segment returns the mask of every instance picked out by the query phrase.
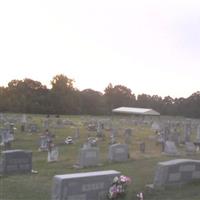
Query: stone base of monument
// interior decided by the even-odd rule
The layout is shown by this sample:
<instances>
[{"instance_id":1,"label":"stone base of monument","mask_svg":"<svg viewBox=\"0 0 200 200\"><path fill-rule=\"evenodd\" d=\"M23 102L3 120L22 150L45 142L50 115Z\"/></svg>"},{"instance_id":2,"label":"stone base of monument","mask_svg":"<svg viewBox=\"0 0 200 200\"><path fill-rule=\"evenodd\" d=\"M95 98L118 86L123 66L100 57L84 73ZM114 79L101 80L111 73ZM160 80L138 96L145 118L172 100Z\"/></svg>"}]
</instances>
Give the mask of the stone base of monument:
<instances>
[{"instance_id":1,"label":"stone base of monument","mask_svg":"<svg viewBox=\"0 0 200 200\"><path fill-rule=\"evenodd\" d=\"M100 167L104 165L101 163L95 164L97 165L83 166L77 163L76 162L73 166L74 169L80 169L92 167Z\"/></svg>"}]
</instances>

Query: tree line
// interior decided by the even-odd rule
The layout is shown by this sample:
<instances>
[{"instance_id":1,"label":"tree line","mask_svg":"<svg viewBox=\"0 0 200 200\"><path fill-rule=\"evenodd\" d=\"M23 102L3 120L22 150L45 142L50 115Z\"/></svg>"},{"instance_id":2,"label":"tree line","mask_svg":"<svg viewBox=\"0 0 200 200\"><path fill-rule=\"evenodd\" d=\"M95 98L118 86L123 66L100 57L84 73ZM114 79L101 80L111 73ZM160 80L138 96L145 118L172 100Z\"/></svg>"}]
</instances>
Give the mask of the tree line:
<instances>
[{"instance_id":1,"label":"tree line","mask_svg":"<svg viewBox=\"0 0 200 200\"><path fill-rule=\"evenodd\" d=\"M122 85L114 85L110 84L105 88L104 93L90 89L86 89L81 91L74 87L74 80L62 74L60 74L53 77L51 81L51 89L49 89L44 85L37 81L26 78L22 80L13 80L9 82L7 87L0 87L0 112L30 113L47 114L79 114L102 115L107 115L112 113L112 109L123 106L127 107L131 107L152 108L159 112L163 115L182 116L196 118L200 118L200 93L199 90L187 98L174 98L167 96L163 98L157 95L153 95L141 94L136 96L130 89Z\"/></svg>"}]
</instances>

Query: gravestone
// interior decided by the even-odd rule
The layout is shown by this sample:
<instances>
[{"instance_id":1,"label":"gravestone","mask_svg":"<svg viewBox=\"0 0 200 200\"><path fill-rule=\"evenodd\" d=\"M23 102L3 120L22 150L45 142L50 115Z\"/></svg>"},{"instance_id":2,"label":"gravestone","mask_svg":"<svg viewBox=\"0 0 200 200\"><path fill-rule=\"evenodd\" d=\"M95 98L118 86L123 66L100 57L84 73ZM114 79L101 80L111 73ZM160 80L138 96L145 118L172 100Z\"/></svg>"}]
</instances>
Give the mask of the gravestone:
<instances>
[{"instance_id":1,"label":"gravestone","mask_svg":"<svg viewBox=\"0 0 200 200\"><path fill-rule=\"evenodd\" d=\"M155 121L152 123L152 127L151 125L152 130L153 130L157 132L161 130L161 127L159 123Z\"/></svg>"},{"instance_id":2,"label":"gravestone","mask_svg":"<svg viewBox=\"0 0 200 200\"><path fill-rule=\"evenodd\" d=\"M141 142L139 143L140 151L141 153L145 153L145 142Z\"/></svg>"},{"instance_id":3,"label":"gravestone","mask_svg":"<svg viewBox=\"0 0 200 200\"><path fill-rule=\"evenodd\" d=\"M14 138L14 132L15 126L14 128L14 123L10 123L9 128L9 133L13 135L13 140Z\"/></svg>"},{"instance_id":4,"label":"gravestone","mask_svg":"<svg viewBox=\"0 0 200 200\"><path fill-rule=\"evenodd\" d=\"M190 142L191 128L191 124L189 123L185 123L184 126L184 142Z\"/></svg>"},{"instance_id":5,"label":"gravestone","mask_svg":"<svg viewBox=\"0 0 200 200\"><path fill-rule=\"evenodd\" d=\"M175 145L179 145L180 141L180 134L177 130L176 128L172 130L170 136L171 136L170 139L171 141L175 142Z\"/></svg>"},{"instance_id":6,"label":"gravestone","mask_svg":"<svg viewBox=\"0 0 200 200\"><path fill-rule=\"evenodd\" d=\"M196 140L200 142L200 123L197 127L197 133Z\"/></svg>"},{"instance_id":7,"label":"gravestone","mask_svg":"<svg viewBox=\"0 0 200 200\"><path fill-rule=\"evenodd\" d=\"M1 146L5 146L6 151L8 149L10 149L11 145L11 143L14 139L14 135L12 134L10 134L10 130L5 128L4 128L0 130L1 136Z\"/></svg>"},{"instance_id":8,"label":"gravestone","mask_svg":"<svg viewBox=\"0 0 200 200\"><path fill-rule=\"evenodd\" d=\"M76 128L74 136L74 139L76 139L80 138L80 129L78 128Z\"/></svg>"},{"instance_id":9,"label":"gravestone","mask_svg":"<svg viewBox=\"0 0 200 200\"><path fill-rule=\"evenodd\" d=\"M52 147L51 151L48 151L48 156L47 161L49 162L53 162L58 161L59 152L57 147Z\"/></svg>"},{"instance_id":10,"label":"gravestone","mask_svg":"<svg viewBox=\"0 0 200 200\"><path fill-rule=\"evenodd\" d=\"M185 145L186 149L186 153L190 155L191 154L195 154L196 152L196 148L194 144L195 143L190 142L186 142Z\"/></svg>"},{"instance_id":11,"label":"gravestone","mask_svg":"<svg viewBox=\"0 0 200 200\"><path fill-rule=\"evenodd\" d=\"M163 133L164 141L167 141L169 139L170 131L170 126L167 122L165 125L164 123Z\"/></svg>"},{"instance_id":12,"label":"gravestone","mask_svg":"<svg viewBox=\"0 0 200 200\"><path fill-rule=\"evenodd\" d=\"M108 155L108 159L111 161L115 161L120 162L127 161L129 158L129 154L128 145L126 144L121 144L117 143L119 144L114 144L109 146Z\"/></svg>"},{"instance_id":13,"label":"gravestone","mask_svg":"<svg viewBox=\"0 0 200 200\"><path fill-rule=\"evenodd\" d=\"M42 135L41 137L40 135L39 145L39 149L37 150L42 151L47 151L48 149L48 137L44 135Z\"/></svg>"},{"instance_id":14,"label":"gravestone","mask_svg":"<svg viewBox=\"0 0 200 200\"><path fill-rule=\"evenodd\" d=\"M30 173L32 170L32 152L28 151L20 150L9 150L5 151L2 151L2 158L1 163L2 173L6 175L17 173Z\"/></svg>"},{"instance_id":15,"label":"gravestone","mask_svg":"<svg viewBox=\"0 0 200 200\"><path fill-rule=\"evenodd\" d=\"M56 128L64 128L64 124L62 120L63 119L58 118L56 122Z\"/></svg>"},{"instance_id":16,"label":"gravestone","mask_svg":"<svg viewBox=\"0 0 200 200\"><path fill-rule=\"evenodd\" d=\"M4 117L3 113L0 113L0 124L3 124L4 122Z\"/></svg>"},{"instance_id":17,"label":"gravestone","mask_svg":"<svg viewBox=\"0 0 200 200\"><path fill-rule=\"evenodd\" d=\"M50 128L49 124L50 126L49 122L49 118L46 118L43 123L44 130L45 129L49 129Z\"/></svg>"},{"instance_id":18,"label":"gravestone","mask_svg":"<svg viewBox=\"0 0 200 200\"><path fill-rule=\"evenodd\" d=\"M97 131L96 129L97 133L97 137L103 137L103 127L101 122L98 122L97 125Z\"/></svg>"},{"instance_id":19,"label":"gravestone","mask_svg":"<svg viewBox=\"0 0 200 200\"><path fill-rule=\"evenodd\" d=\"M125 144L130 144L131 143L132 129L128 128L127 130L126 128L124 134Z\"/></svg>"},{"instance_id":20,"label":"gravestone","mask_svg":"<svg viewBox=\"0 0 200 200\"><path fill-rule=\"evenodd\" d=\"M200 182L200 161L198 160L184 159L174 159L176 160L172 160L158 163L157 166L153 183L153 185L149 185L152 187L156 189L164 188L165 187L170 186L181 185L185 183L189 183L190 182L199 180Z\"/></svg>"},{"instance_id":21,"label":"gravestone","mask_svg":"<svg viewBox=\"0 0 200 200\"><path fill-rule=\"evenodd\" d=\"M26 114L23 114L21 120L21 131L24 132L26 128L27 122L27 118Z\"/></svg>"},{"instance_id":22,"label":"gravestone","mask_svg":"<svg viewBox=\"0 0 200 200\"><path fill-rule=\"evenodd\" d=\"M111 135L116 138L118 135L118 130L116 128L112 128L111 131Z\"/></svg>"},{"instance_id":23,"label":"gravestone","mask_svg":"<svg viewBox=\"0 0 200 200\"><path fill-rule=\"evenodd\" d=\"M27 122L27 118L26 114L23 114L21 119L21 123L26 124Z\"/></svg>"},{"instance_id":24,"label":"gravestone","mask_svg":"<svg viewBox=\"0 0 200 200\"><path fill-rule=\"evenodd\" d=\"M73 166L76 168L81 168L93 166L98 166L100 164L99 149L98 147L94 147L88 146L85 145L84 147L80 149L79 155L78 158L78 162Z\"/></svg>"},{"instance_id":25,"label":"gravestone","mask_svg":"<svg viewBox=\"0 0 200 200\"><path fill-rule=\"evenodd\" d=\"M58 175L54 176L53 180L52 193L52 200L103 200L107 199L107 195L109 190L110 185L111 185L114 178L114 177L118 176L118 178L121 174L119 171L111 170L107 171L86 172L71 174Z\"/></svg>"},{"instance_id":26,"label":"gravestone","mask_svg":"<svg viewBox=\"0 0 200 200\"><path fill-rule=\"evenodd\" d=\"M28 132L29 131L31 133L37 133L38 132L38 128L37 124L36 124L32 123L34 124L29 124Z\"/></svg>"},{"instance_id":27,"label":"gravestone","mask_svg":"<svg viewBox=\"0 0 200 200\"><path fill-rule=\"evenodd\" d=\"M167 155L174 156L179 155L179 151L178 153L175 143L171 141L166 141L164 147L164 153Z\"/></svg>"}]
</instances>

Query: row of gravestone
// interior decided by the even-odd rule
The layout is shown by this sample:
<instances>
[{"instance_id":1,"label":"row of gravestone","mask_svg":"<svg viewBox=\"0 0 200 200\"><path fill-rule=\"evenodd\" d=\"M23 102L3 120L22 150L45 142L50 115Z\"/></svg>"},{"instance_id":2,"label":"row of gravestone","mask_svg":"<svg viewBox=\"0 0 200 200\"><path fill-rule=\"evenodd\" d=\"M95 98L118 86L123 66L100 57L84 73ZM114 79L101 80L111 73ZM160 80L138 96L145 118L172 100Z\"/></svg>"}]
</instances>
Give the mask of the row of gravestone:
<instances>
[{"instance_id":1,"label":"row of gravestone","mask_svg":"<svg viewBox=\"0 0 200 200\"><path fill-rule=\"evenodd\" d=\"M107 196L108 191L114 179L117 175L119 177L121 173L119 171L111 170L107 170L109 171L104 171L90 172L71 174L59 175L55 175L53 179L52 190L52 195L51 200L62 200L66 199L71 200L95 200L93 199L101 200L105 200ZM2 152L2 157L0 165L0 172L4 174L4 175L8 175L18 173L32 173L32 152L20 150L11 150Z\"/></svg>"},{"instance_id":2,"label":"row of gravestone","mask_svg":"<svg viewBox=\"0 0 200 200\"><path fill-rule=\"evenodd\" d=\"M8 173L23 172L23 170L31 169L32 165L32 153L21 150L8 150L2 152L1 167L1 171L6 174ZM97 166L101 163L100 162L99 148L95 147L84 146L84 147L80 149L78 160L74 167L79 168L87 167L92 166ZM108 158L110 161L123 162L128 160L129 158L128 146L125 144L115 144L109 146ZM58 151L52 150L48 153L48 160L51 161L55 161L54 158L55 156L58 157Z\"/></svg>"},{"instance_id":3,"label":"row of gravestone","mask_svg":"<svg viewBox=\"0 0 200 200\"><path fill-rule=\"evenodd\" d=\"M107 171L90 172L80 173L59 175L55 175L53 179L52 196L51 200L61 200L65 199L76 200L92 200L96 199L98 200L102 200L106 199L106 195L108 191L109 187L112 183L114 177L119 176L122 174L118 171L111 170ZM157 166L154 179L153 184L147 186L155 189L159 189L164 187L178 185L185 183L200 180L200 160L182 159L177 159L158 163ZM20 173L31 173L32 169L32 153L28 151L18 150L12 150L8 151L2 151L2 158L0 167L0 171L5 174Z\"/></svg>"},{"instance_id":4,"label":"row of gravestone","mask_svg":"<svg viewBox=\"0 0 200 200\"><path fill-rule=\"evenodd\" d=\"M98 147L84 146L80 149L80 150L77 163L73 166L76 168L80 168L92 166L96 166L100 165L100 152ZM108 160L114 162L123 162L128 160L130 156L129 155L128 145L124 144L112 144L114 145L110 145L108 151Z\"/></svg>"},{"instance_id":5,"label":"row of gravestone","mask_svg":"<svg viewBox=\"0 0 200 200\"><path fill-rule=\"evenodd\" d=\"M167 142L163 143L163 151L161 151L167 155L174 156L180 155L180 153L177 149L175 142L169 141L165 141ZM195 154L198 150L198 146L195 146L194 143L190 142L186 142L185 145L185 150L188 155L190 155Z\"/></svg>"},{"instance_id":6,"label":"row of gravestone","mask_svg":"<svg viewBox=\"0 0 200 200\"><path fill-rule=\"evenodd\" d=\"M52 200L62 200L66 199L71 200L103 200L107 199L107 195L109 187L113 182L113 178L121 176L121 172L112 170L108 171L88 172L72 174L56 175L53 179L52 196ZM182 159L174 159L176 160L171 160L163 162L158 162L157 166L154 179L153 184L147 185L149 188L158 189L165 188L171 186L178 186L186 183L190 183L194 181L200 181L200 160Z\"/></svg>"}]
</instances>

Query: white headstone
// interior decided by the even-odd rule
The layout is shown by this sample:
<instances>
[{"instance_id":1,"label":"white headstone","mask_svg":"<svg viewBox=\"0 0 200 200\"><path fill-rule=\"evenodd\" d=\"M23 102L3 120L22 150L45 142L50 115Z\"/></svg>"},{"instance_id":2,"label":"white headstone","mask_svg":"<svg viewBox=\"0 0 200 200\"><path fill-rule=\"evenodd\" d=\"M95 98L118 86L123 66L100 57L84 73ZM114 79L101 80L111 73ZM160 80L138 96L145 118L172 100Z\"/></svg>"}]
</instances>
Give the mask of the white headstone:
<instances>
[{"instance_id":1,"label":"white headstone","mask_svg":"<svg viewBox=\"0 0 200 200\"><path fill-rule=\"evenodd\" d=\"M49 150L48 153L48 162L53 162L58 161L59 152L57 147L53 147L50 152Z\"/></svg>"}]
</instances>

